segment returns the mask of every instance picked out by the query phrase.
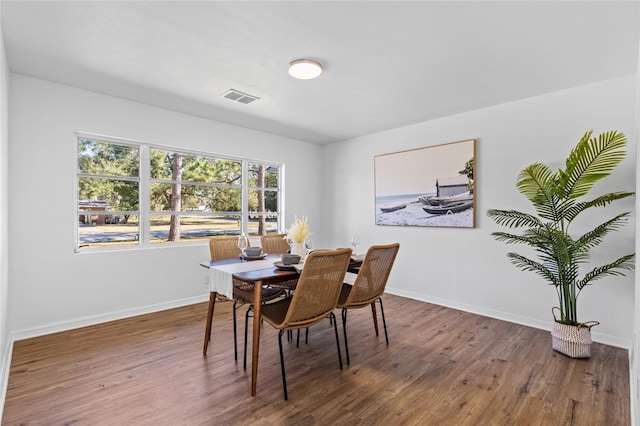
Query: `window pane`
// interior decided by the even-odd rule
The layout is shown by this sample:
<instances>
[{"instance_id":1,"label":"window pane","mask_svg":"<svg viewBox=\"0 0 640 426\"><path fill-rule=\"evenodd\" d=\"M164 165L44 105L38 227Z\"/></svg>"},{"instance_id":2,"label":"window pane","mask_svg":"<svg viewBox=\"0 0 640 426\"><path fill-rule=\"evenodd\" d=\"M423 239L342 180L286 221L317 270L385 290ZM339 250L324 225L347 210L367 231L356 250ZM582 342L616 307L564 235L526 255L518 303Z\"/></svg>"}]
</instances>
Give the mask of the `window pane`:
<instances>
[{"instance_id":1,"label":"window pane","mask_svg":"<svg viewBox=\"0 0 640 426\"><path fill-rule=\"evenodd\" d=\"M79 178L78 183L78 191L79 209L86 209L82 206L93 205L98 206L102 205L102 210L110 210L125 211L138 210L139 191L137 182L126 181L114 179L88 178ZM100 209L89 208L89 210L98 210Z\"/></svg>"},{"instance_id":2,"label":"window pane","mask_svg":"<svg viewBox=\"0 0 640 426\"><path fill-rule=\"evenodd\" d=\"M199 211L208 212L212 211L225 212L241 212L241 188L220 188L207 186L183 184L178 185L158 183L151 184L151 211ZM176 196L176 193L179 193L180 203L172 208L171 203L172 198Z\"/></svg>"},{"instance_id":3,"label":"window pane","mask_svg":"<svg viewBox=\"0 0 640 426\"><path fill-rule=\"evenodd\" d=\"M158 243L168 242L172 218L179 222L180 233L174 234L173 241L190 241L205 240L217 235L240 235L241 222L240 215L218 215L206 216L174 215L163 215L155 214L151 216L151 243Z\"/></svg>"},{"instance_id":4,"label":"window pane","mask_svg":"<svg viewBox=\"0 0 640 426\"><path fill-rule=\"evenodd\" d=\"M79 247L102 247L126 245L137 245L139 238L139 228L138 224L139 218L137 215L121 215L107 214L95 212L86 212L88 213L79 215Z\"/></svg>"},{"instance_id":5,"label":"window pane","mask_svg":"<svg viewBox=\"0 0 640 426\"><path fill-rule=\"evenodd\" d=\"M83 173L107 176L122 176L137 177L139 174L139 148L130 146L99 142L84 139L80 139L78 145L78 172Z\"/></svg>"},{"instance_id":6,"label":"window pane","mask_svg":"<svg viewBox=\"0 0 640 426\"><path fill-rule=\"evenodd\" d=\"M253 190L249 190L249 212L274 213L278 213L278 206L277 191Z\"/></svg>"},{"instance_id":7,"label":"window pane","mask_svg":"<svg viewBox=\"0 0 640 426\"><path fill-rule=\"evenodd\" d=\"M278 167L274 166L262 165L254 163L249 163L249 185L252 187L257 187L278 188L278 177L279 171Z\"/></svg>"},{"instance_id":8,"label":"window pane","mask_svg":"<svg viewBox=\"0 0 640 426\"><path fill-rule=\"evenodd\" d=\"M268 233L278 232L278 221L277 215L250 215L249 220L248 227L249 231L249 235L264 235Z\"/></svg>"},{"instance_id":9,"label":"window pane","mask_svg":"<svg viewBox=\"0 0 640 426\"><path fill-rule=\"evenodd\" d=\"M241 163L233 160L219 159L203 156L185 154L155 149L151 149L151 178L156 179L189 182L219 184L237 186L241 185Z\"/></svg>"}]
</instances>

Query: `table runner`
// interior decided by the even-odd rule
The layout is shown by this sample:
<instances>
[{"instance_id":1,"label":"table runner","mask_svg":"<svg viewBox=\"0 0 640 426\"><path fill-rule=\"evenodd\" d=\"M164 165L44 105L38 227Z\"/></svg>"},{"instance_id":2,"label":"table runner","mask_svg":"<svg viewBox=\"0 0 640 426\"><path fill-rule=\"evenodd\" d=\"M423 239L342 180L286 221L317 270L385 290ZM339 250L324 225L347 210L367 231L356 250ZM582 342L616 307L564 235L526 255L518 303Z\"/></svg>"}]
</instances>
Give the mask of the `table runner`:
<instances>
[{"instance_id":1,"label":"table runner","mask_svg":"<svg viewBox=\"0 0 640 426\"><path fill-rule=\"evenodd\" d=\"M233 299L233 284L232 275L235 273L263 269L273 267L273 259L266 259L262 260L250 261L245 262L228 264L216 266L210 266L209 271L209 284L210 292L216 292L230 299Z\"/></svg>"},{"instance_id":2,"label":"table runner","mask_svg":"<svg viewBox=\"0 0 640 426\"><path fill-rule=\"evenodd\" d=\"M347 272L343 281L345 283L353 285L357 276L357 273Z\"/></svg>"}]
</instances>

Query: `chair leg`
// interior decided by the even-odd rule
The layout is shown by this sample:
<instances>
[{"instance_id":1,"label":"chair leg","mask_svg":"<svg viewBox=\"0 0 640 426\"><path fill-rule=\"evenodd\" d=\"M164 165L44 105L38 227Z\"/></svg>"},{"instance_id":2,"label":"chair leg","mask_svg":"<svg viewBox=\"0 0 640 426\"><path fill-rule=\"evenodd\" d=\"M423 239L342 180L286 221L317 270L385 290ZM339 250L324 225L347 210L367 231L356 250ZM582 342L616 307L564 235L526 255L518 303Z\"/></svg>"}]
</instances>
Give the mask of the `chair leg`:
<instances>
[{"instance_id":1,"label":"chair leg","mask_svg":"<svg viewBox=\"0 0 640 426\"><path fill-rule=\"evenodd\" d=\"M297 336L296 347L299 347L300 333L300 329L297 329ZM308 339L309 329L310 328L306 327L305 340L305 344L308 344Z\"/></svg>"},{"instance_id":2,"label":"chair leg","mask_svg":"<svg viewBox=\"0 0 640 426\"><path fill-rule=\"evenodd\" d=\"M281 329L278 334L279 347L280 357L281 369L283 385L284 395L284 400L288 400L285 371L283 352L282 341L282 335L284 334L284 330Z\"/></svg>"},{"instance_id":3,"label":"chair leg","mask_svg":"<svg viewBox=\"0 0 640 426\"><path fill-rule=\"evenodd\" d=\"M336 340L338 354L339 360L340 370L344 369L343 368L342 358L341 353L339 342L339 336L337 326L337 321L333 312L329 316L332 317L334 328Z\"/></svg>"},{"instance_id":4,"label":"chair leg","mask_svg":"<svg viewBox=\"0 0 640 426\"><path fill-rule=\"evenodd\" d=\"M341 312L342 312L342 318L343 330L345 345L346 357L348 366L350 363L350 358L348 346L347 331L346 332L347 313L347 309L343 308Z\"/></svg>"},{"instance_id":5,"label":"chair leg","mask_svg":"<svg viewBox=\"0 0 640 426\"><path fill-rule=\"evenodd\" d=\"M388 347L389 344L386 323L384 312L383 305L381 298L379 298L378 301L380 304L382 318L385 335L386 343Z\"/></svg>"},{"instance_id":6,"label":"chair leg","mask_svg":"<svg viewBox=\"0 0 640 426\"><path fill-rule=\"evenodd\" d=\"M375 301L369 306L371 306L373 318L374 325L376 336L380 335L379 334L378 324L377 319L376 309L375 305Z\"/></svg>"},{"instance_id":7,"label":"chair leg","mask_svg":"<svg viewBox=\"0 0 640 426\"><path fill-rule=\"evenodd\" d=\"M211 339L212 321L217 293L215 292L210 292L210 296L209 301L207 316L205 332L203 348L203 355L207 354L208 345Z\"/></svg>"}]
</instances>

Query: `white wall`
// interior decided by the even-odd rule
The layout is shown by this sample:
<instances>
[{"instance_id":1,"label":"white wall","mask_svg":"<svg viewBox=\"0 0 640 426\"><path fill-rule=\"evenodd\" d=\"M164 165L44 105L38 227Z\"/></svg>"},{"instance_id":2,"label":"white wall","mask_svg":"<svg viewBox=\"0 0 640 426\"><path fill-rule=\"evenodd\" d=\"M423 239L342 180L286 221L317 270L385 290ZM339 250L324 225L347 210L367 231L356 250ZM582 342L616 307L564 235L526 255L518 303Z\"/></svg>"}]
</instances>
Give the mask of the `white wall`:
<instances>
[{"instance_id":1,"label":"white wall","mask_svg":"<svg viewBox=\"0 0 640 426\"><path fill-rule=\"evenodd\" d=\"M530 210L526 200L514 187L520 169L536 161L547 163L556 169L564 166L563 161L585 131L592 129L597 133L613 129L624 132L629 139L628 156L611 177L596 185L593 193L635 189L635 76L621 78L558 92L397 129L330 145L324 151L325 184L323 225L329 245L348 245L350 234L359 233L364 247L377 243L400 242L401 248L387 288L389 292L549 330L552 324L551 307L557 304L555 291L534 274L520 271L510 264L505 254L515 247L494 241L490 233L499 229L484 213L490 208ZM415 227L376 226L374 220L374 156L393 152L476 138L477 190L476 229ZM579 320L600 320L601 325L593 329L594 340L629 348L632 334L634 306L634 271L626 277L599 281L580 296ZM609 237L602 248L594 252L594 260L600 262L634 251L634 219L622 231ZM634 199L629 199L612 208L598 209L592 224L601 223L615 211L634 211Z\"/></svg>"},{"instance_id":2,"label":"white wall","mask_svg":"<svg viewBox=\"0 0 640 426\"><path fill-rule=\"evenodd\" d=\"M9 255L8 244L8 144L9 137L8 128L8 95L9 71L6 57L1 25L0 26L0 358L0 401L4 401L8 379L12 346L8 344L8 275L8 259ZM1 419L4 403L0 407L0 417Z\"/></svg>"},{"instance_id":3,"label":"white wall","mask_svg":"<svg viewBox=\"0 0 640 426\"><path fill-rule=\"evenodd\" d=\"M9 212L11 251L9 262L10 324L16 339L207 299L208 287L203 283L206 271L197 264L210 256L205 242L196 245L95 253L74 253L75 206L73 193L76 169L76 148L75 130L217 153L285 163L287 223L291 223L294 213L308 215L315 232L320 233L320 197L315 195L320 184L321 162L321 146L254 131L19 75L12 73L10 84L10 153Z\"/></svg>"}]
</instances>

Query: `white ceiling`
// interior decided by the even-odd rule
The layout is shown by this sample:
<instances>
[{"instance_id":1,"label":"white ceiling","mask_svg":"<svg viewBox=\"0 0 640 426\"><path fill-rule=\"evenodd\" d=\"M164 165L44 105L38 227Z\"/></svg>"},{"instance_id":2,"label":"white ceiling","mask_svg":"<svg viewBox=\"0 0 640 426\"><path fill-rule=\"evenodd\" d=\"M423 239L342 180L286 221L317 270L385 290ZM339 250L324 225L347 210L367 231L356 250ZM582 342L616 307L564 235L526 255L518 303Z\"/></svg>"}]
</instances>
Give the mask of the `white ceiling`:
<instances>
[{"instance_id":1,"label":"white ceiling","mask_svg":"<svg viewBox=\"0 0 640 426\"><path fill-rule=\"evenodd\" d=\"M640 13L637 1L501 2L354 1L258 2L183 1L167 2L75 2L55 1L31 2L2 0L0 11L7 55L11 71L276 134L317 143L328 143L581 85L636 73ZM326 71L316 80L296 81L287 74L287 63L303 56L323 62ZM261 98L248 106L220 97L230 87Z\"/></svg>"}]
</instances>

